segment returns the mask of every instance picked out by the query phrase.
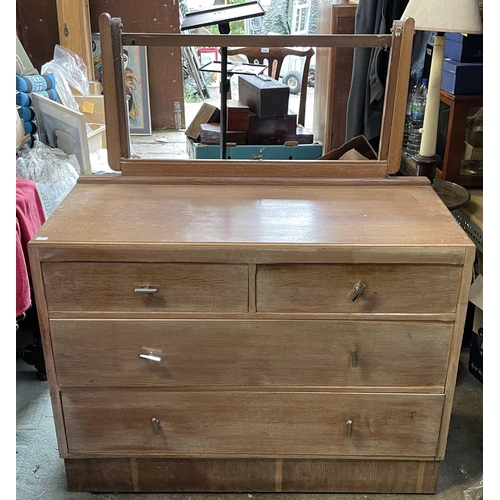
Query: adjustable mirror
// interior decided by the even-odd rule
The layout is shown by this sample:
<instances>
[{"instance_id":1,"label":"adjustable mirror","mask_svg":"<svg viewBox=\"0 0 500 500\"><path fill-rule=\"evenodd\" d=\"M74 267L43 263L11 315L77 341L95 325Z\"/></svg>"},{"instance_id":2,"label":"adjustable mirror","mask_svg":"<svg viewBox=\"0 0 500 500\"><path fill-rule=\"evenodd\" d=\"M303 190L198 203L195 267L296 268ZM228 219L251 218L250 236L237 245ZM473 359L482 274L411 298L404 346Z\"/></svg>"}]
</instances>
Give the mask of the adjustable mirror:
<instances>
[{"instance_id":1,"label":"adjustable mirror","mask_svg":"<svg viewBox=\"0 0 500 500\"><path fill-rule=\"evenodd\" d=\"M103 13L100 17L100 28L105 104L107 127L108 162L111 168L125 175L150 175L220 177L287 177L302 178L306 177L339 178L384 178L389 174L395 174L400 168L401 154L414 28L414 21L410 17L404 21L395 21L390 35L221 35L145 33L124 33L120 19ZM351 47L379 47L390 51L388 76L386 83L380 139L377 158L373 160L280 160L250 159L246 160L224 159L203 160L197 159L180 160L132 158L122 59L124 46L209 47L255 47L259 48L286 47L324 47L328 48ZM202 13L190 18L186 26L195 26L202 22ZM215 9L218 13L217 22L229 21L221 13L225 9Z\"/></svg>"}]
</instances>

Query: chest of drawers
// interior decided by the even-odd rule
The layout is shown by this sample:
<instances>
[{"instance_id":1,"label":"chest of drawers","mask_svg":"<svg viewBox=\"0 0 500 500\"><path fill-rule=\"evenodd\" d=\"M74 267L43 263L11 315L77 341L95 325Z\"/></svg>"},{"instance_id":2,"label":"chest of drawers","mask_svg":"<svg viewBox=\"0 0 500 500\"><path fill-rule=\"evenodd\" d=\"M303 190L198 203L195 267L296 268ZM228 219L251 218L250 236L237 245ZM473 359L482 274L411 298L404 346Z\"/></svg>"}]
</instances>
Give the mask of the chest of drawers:
<instances>
[{"instance_id":1,"label":"chest of drawers","mask_svg":"<svg viewBox=\"0 0 500 500\"><path fill-rule=\"evenodd\" d=\"M116 178L102 183L83 178L29 244L30 255L60 455L65 461L69 491L251 491L431 493L435 488L439 464L444 456L475 247L428 184L422 179L335 181L306 185L233 184L208 181L185 184Z\"/></svg>"}]
</instances>

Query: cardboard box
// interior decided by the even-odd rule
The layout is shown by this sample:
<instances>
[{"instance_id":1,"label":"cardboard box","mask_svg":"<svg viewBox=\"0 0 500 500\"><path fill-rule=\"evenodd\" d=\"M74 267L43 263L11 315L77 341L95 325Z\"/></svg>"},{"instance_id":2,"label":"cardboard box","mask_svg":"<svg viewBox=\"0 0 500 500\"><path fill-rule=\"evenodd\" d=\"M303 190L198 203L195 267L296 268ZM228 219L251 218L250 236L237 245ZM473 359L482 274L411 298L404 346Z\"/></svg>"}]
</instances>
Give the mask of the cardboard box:
<instances>
[{"instance_id":1,"label":"cardboard box","mask_svg":"<svg viewBox=\"0 0 500 500\"><path fill-rule=\"evenodd\" d=\"M75 99L79 107L79 111L84 114L87 123L93 123L105 125L105 119L104 96L100 95L92 95L88 96L75 96Z\"/></svg>"},{"instance_id":2,"label":"cardboard box","mask_svg":"<svg viewBox=\"0 0 500 500\"><path fill-rule=\"evenodd\" d=\"M446 33L445 42L444 57L460 62L467 63L479 63L483 62L483 35L469 35L465 36L459 33Z\"/></svg>"},{"instance_id":3,"label":"cardboard box","mask_svg":"<svg viewBox=\"0 0 500 500\"><path fill-rule=\"evenodd\" d=\"M185 135L189 138L193 139L194 141L198 141L200 139L201 129L201 123L209 123L218 122L220 117L220 111L217 107L204 102L200 108L198 112L186 130Z\"/></svg>"},{"instance_id":4,"label":"cardboard box","mask_svg":"<svg viewBox=\"0 0 500 500\"><path fill-rule=\"evenodd\" d=\"M483 63L462 63L449 59L445 59L443 65L442 83L441 88L450 93L456 95L482 95L483 91Z\"/></svg>"},{"instance_id":5,"label":"cardboard box","mask_svg":"<svg viewBox=\"0 0 500 500\"><path fill-rule=\"evenodd\" d=\"M89 148L89 153L93 153L101 149L107 149L106 136L105 116L104 103L104 97L101 95L91 95L89 96L75 96L75 99L79 107L79 111L84 115L85 121L91 130L87 135Z\"/></svg>"},{"instance_id":6,"label":"cardboard box","mask_svg":"<svg viewBox=\"0 0 500 500\"><path fill-rule=\"evenodd\" d=\"M98 81L90 81L88 82L89 86L89 92L91 96L99 96L103 94L103 88L102 84ZM74 96L82 96L80 92L76 89L72 87L69 88Z\"/></svg>"},{"instance_id":7,"label":"cardboard box","mask_svg":"<svg viewBox=\"0 0 500 500\"><path fill-rule=\"evenodd\" d=\"M354 161L365 160L378 160L377 153L376 153L366 138L362 136L357 136L345 143L340 147L331 151L318 159L322 160L350 160Z\"/></svg>"}]
</instances>

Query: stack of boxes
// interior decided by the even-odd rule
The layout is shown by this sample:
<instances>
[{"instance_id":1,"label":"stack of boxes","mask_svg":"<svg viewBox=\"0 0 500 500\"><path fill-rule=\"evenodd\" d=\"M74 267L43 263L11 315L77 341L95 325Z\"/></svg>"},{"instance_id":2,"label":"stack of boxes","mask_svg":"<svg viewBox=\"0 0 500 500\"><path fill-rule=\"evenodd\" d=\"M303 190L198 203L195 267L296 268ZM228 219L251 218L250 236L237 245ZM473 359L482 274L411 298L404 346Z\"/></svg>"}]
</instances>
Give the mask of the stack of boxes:
<instances>
[{"instance_id":1,"label":"stack of boxes","mask_svg":"<svg viewBox=\"0 0 500 500\"><path fill-rule=\"evenodd\" d=\"M236 100L229 100L227 103L227 118L226 125L227 129L226 140L229 143L234 143L238 145L244 145L248 144L249 114L249 107ZM216 122L210 123L200 123L201 131L200 136L202 144L220 144L220 123Z\"/></svg>"},{"instance_id":2,"label":"stack of boxes","mask_svg":"<svg viewBox=\"0 0 500 500\"><path fill-rule=\"evenodd\" d=\"M297 122L297 115L289 111L289 101L290 87L272 78L260 75L255 76L239 75L239 100L250 108L248 139L248 144L261 145L280 145L286 142L296 142L300 144L313 144L313 135L305 130Z\"/></svg>"},{"instance_id":3,"label":"stack of boxes","mask_svg":"<svg viewBox=\"0 0 500 500\"><path fill-rule=\"evenodd\" d=\"M280 146L293 144L308 145L313 144L313 134L305 130L303 126L297 123L297 115L289 110L290 87L268 76L239 75L239 100L231 100L227 102L226 138L227 144L240 145ZM220 121L220 111L213 106L204 103L198 114L186 131L187 136L201 145L219 145L221 136Z\"/></svg>"},{"instance_id":4,"label":"stack of boxes","mask_svg":"<svg viewBox=\"0 0 500 500\"><path fill-rule=\"evenodd\" d=\"M442 81L442 89L454 95L482 95L483 91L483 35L464 35L457 33L446 33Z\"/></svg>"},{"instance_id":5,"label":"stack of boxes","mask_svg":"<svg viewBox=\"0 0 500 500\"><path fill-rule=\"evenodd\" d=\"M295 142L299 144L313 144L313 135L297 124L297 115L289 110L289 103L290 87L268 76L239 75L239 100L230 100L227 104L227 143L233 143L237 145L283 145L288 142ZM200 123L200 143L208 145L220 144L220 122Z\"/></svg>"}]
</instances>

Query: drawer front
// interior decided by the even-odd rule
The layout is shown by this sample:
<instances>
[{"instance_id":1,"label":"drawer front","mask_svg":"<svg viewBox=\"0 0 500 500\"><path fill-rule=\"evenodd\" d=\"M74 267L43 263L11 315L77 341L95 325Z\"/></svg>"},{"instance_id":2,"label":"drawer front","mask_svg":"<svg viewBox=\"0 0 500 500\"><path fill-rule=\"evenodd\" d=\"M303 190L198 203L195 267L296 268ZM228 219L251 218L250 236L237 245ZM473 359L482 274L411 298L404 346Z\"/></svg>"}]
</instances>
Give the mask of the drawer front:
<instances>
[{"instance_id":1,"label":"drawer front","mask_svg":"<svg viewBox=\"0 0 500 500\"><path fill-rule=\"evenodd\" d=\"M455 313L462 268L458 266L415 265L297 265L268 265L258 266L256 282L257 298L257 308L258 312L321 313L330 312L343 313ZM366 286L355 300L351 298L357 284Z\"/></svg>"},{"instance_id":2,"label":"drawer front","mask_svg":"<svg viewBox=\"0 0 500 500\"><path fill-rule=\"evenodd\" d=\"M197 386L204 385L223 386L382 387L444 387L452 329L452 325L448 323L306 320L302 321L165 320L51 320L51 333L59 386Z\"/></svg>"},{"instance_id":3,"label":"drawer front","mask_svg":"<svg viewBox=\"0 0 500 500\"><path fill-rule=\"evenodd\" d=\"M156 264L124 263L61 263L43 263L42 270L48 307L49 311L104 311L169 312L248 312L248 269L246 265L178 264L160 263Z\"/></svg>"},{"instance_id":4,"label":"drawer front","mask_svg":"<svg viewBox=\"0 0 500 500\"><path fill-rule=\"evenodd\" d=\"M298 454L351 456L372 455L428 457L435 455L441 419L444 395L337 394L329 393L179 392L143 391L138 390L97 392L62 392L62 401L69 449L70 453L84 453L114 452L146 454L152 453L189 454L293 455ZM349 436L347 421L352 422Z\"/></svg>"}]
</instances>

